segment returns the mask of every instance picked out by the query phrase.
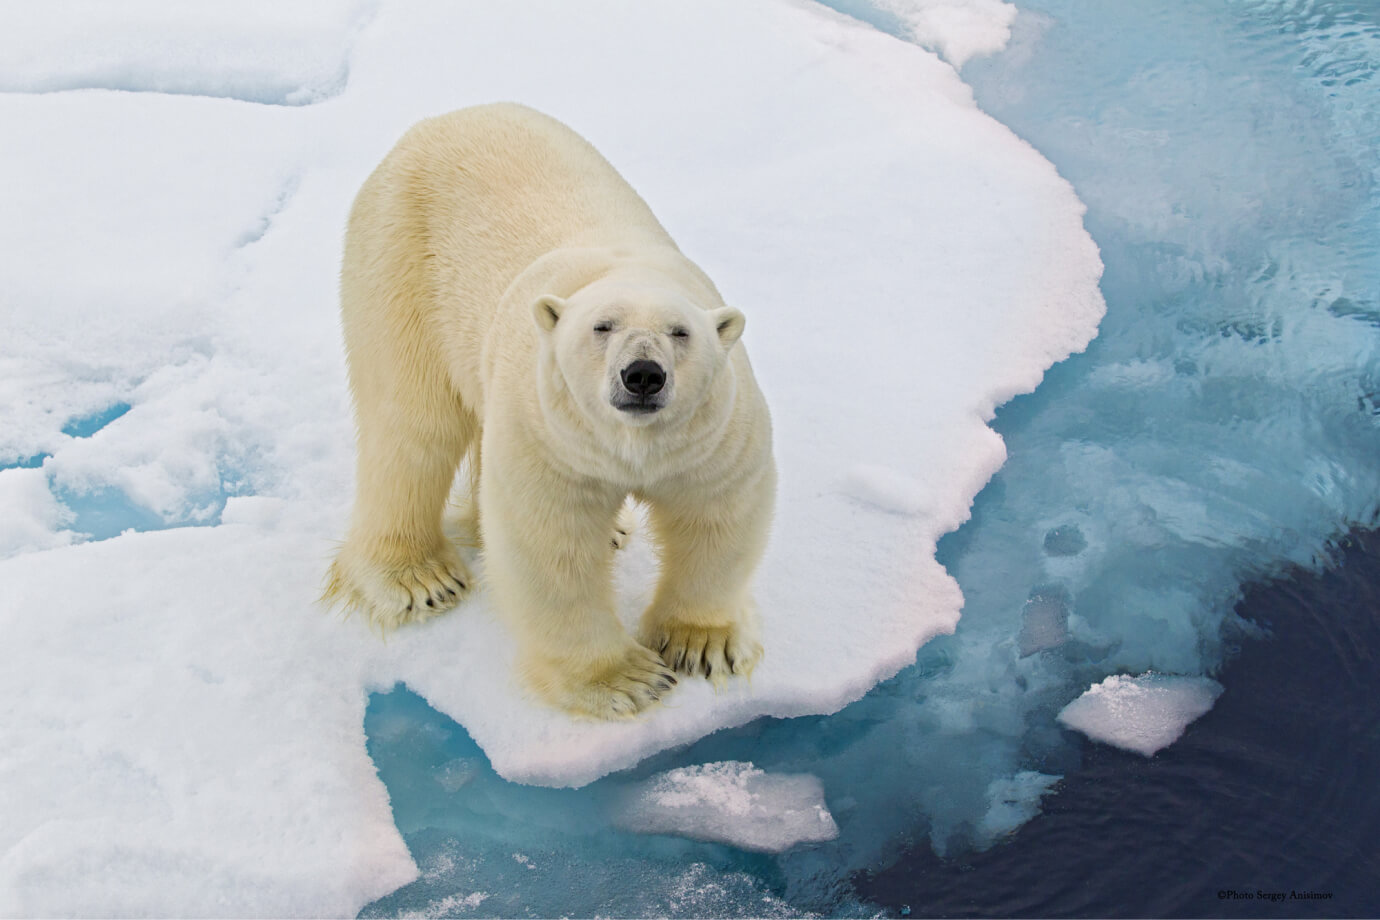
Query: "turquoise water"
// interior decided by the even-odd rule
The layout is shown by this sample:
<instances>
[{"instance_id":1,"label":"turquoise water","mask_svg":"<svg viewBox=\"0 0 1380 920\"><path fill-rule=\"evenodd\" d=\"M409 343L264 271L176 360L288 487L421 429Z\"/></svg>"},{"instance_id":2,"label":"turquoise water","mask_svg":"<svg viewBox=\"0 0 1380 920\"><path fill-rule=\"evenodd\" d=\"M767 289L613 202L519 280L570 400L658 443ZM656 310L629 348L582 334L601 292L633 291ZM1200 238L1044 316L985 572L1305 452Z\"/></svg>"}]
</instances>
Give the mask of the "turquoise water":
<instances>
[{"instance_id":1,"label":"turquoise water","mask_svg":"<svg viewBox=\"0 0 1380 920\"><path fill-rule=\"evenodd\" d=\"M82 438L89 437L129 412L132 407L128 404L120 402L87 416L72 419L61 428L62 433L74 437Z\"/></svg>"},{"instance_id":2,"label":"turquoise water","mask_svg":"<svg viewBox=\"0 0 1380 920\"><path fill-rule=\"evenodd\" d=\"M1337 854L1324 840L1370 840L1296 814L1289 836L1273 825L1234 824L1221 805L1271 779L1213 746L1280 701L1250 687L1262 677L1241 667L1288 668L1289 657L1260 653L1280 636L1332 634L1322 598L1302 616L1276 603L1239 606L1245 585L1281 576L1301 579L1336 557L1340 536L1377 522L1380 477L1380 5L1356 2L1178 2L1146 4L1033 0L1023 4L1007 51L963 69L980 105L1051 159L1089 207L1086 225L1104 253L1107 318L1090 350L1053 369L1039 390L1002 408L995 422L1011 458L977 500L972 521L940 543L940 559L959 580L967 601L958 632L921 648L916 664L833 717L761 721L672 752L581 790L535 790L499 780L462 729L403 690L373 698L366 724L371 750L424 879L368 907L364 913L482 916L871 914L878 909L949 912L1215 913L1191 897L1164 900L1107 871L1115 843L1173 847L1185 866L1208 866L1236 832L1285 842L1247 865L1249 872L1271 877L1271 853ZM841 833L837 840L771 856L613 827L610 805L629 784L661 769L720 760L747 760L764 769L818 775ZM1146 671L1216 675L1227 688L1218 709L1148 765L1062 730L1053 718L1062 706L1105 675ZM1020 894L994 885L990 901L946 902L924 886L956 884L944 872L1004 857L1024 866L1057 863L1091 893L1077 907L1026 877ZM1372 796L1373 777L1351 769L1345 734L1369 723L1312 721L1333 727L1335 757L1281 759L1306 768L1332 810ZM1299 642L1298 674L1333 660L1374 662L1373 629L1337 633L1360 651ZM1118 830L1116 813L1163 763L1177 764L1185 781ZM1228 879L1184 871L1206 887L1309 885L1321 870L1301 855L1272 877ZM1108 817L1050 839L1031 830L1051 815L1076 811L1094 801ZM1299 681L1309 698L1279 716L1281 726L1334 710L1326 680ZM1229 829L1196 851L1177 829L1217 814ZM856 2L837 7L893 31L899 22ZM1049 797L1006 781L1030 773L1052 778ZM1380 903L1352 874L1348 904ZM1047 815L1008 836L1010 812ZM1300 746L1317 737L1280 731Z\"/></svg>"}]
</instances>

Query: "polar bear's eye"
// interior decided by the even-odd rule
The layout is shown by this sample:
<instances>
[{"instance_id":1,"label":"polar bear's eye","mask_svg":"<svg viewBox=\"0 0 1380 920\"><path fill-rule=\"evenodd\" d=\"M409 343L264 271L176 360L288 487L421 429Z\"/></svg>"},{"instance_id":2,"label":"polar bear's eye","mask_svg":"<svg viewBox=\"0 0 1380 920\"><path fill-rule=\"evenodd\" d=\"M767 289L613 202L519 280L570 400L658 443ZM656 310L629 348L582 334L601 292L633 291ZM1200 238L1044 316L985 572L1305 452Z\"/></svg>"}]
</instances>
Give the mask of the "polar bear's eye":
<instances>
[{"instance_id":1,"label":"polar bear's eye","mask_svg":"<svg viewBox=\"0 0 1380 920\"><path fill-rule=\"evenodd\" d=\"M689 336L689 331L683 327L674 327L669 333L671 337L682 339L687 339Z\"/></svg>"},{"instance_id":2,"label":"polar bear's eye","mask_svg":"<svg viewBox=\"0 0 1380 920\"><path fill-rule=\"evenodd\" d=\"M605 334L612 331L612 323L608 321L602 321L593 326L593 331L598 334Z\"/></svg>"}]
</instances>

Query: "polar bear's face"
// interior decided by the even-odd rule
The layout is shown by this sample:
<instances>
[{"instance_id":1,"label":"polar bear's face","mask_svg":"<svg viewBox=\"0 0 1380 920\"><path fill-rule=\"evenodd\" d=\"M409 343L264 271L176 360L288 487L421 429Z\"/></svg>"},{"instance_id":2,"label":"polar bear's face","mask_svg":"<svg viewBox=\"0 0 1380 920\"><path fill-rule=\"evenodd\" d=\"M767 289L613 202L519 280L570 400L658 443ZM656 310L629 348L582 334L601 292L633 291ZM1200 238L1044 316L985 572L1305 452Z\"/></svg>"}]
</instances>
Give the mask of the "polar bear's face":
<instances>
[{"instance_id":1,"label":"polar bear's face","mask_svg":"<svg viewBox=\"0 0 1380 920\"><path fill-rule=\"evenodd\" d=\"M744 331L744 315L731 307L703 310L672 289L620 289L616 286L595 284L564 300L550 295L539 298L533 306L534 318L547 339L564 382L584 414L593 420L638 427L660 424L671 425L689 418L706 398L731 349Z\"/></svg>"}]
</instances>

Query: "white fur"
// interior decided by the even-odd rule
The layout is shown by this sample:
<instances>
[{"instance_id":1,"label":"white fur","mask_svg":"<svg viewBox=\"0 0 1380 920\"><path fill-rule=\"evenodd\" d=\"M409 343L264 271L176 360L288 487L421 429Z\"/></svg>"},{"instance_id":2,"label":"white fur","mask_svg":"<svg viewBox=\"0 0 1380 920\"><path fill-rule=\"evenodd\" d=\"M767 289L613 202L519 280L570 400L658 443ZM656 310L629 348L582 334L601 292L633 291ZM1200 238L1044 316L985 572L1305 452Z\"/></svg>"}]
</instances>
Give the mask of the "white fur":
<instances>
[{"instance_id":1,"label":"white fur","mask_svg":"<svg viewBox=\"0 0 1380 920\"><path fill-rule=\"evenodd\" d=\"M473 578L442 531L442 514L455 472L468 457L472 497L459 519L483 548L488 587L517 640L522 675L540 697L573 713L607 718L635 713L653 704L675 681L671 670L712 678L750 673L762 653L748 584L766 543L775 491L769 415L741 344L743 314L725 305L709 278L681 254L642 200L594 149L565 126L525 107L498 103L426 120L412 128L363 185L350 215L342 277L342 313L358 429L357 495L349 534L329 572L326 596L362 610L383 630L441 612L473 587ZM614 615L612 556L630 532L629 497L649 505L651 536L662 557L659 584L634 641ZM666 377L654 411L630 412L622 372L638 359L656 362Z\"/></svg>"}]
</instances>

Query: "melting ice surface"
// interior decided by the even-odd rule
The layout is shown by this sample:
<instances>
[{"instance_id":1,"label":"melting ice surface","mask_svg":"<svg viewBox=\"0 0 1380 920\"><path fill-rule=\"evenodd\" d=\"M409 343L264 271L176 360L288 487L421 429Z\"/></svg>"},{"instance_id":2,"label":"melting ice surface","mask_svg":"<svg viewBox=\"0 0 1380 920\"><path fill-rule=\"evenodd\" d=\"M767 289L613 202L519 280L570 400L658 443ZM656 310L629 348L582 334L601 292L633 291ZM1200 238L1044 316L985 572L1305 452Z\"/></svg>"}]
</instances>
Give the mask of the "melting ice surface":
<instances>
[{"instance_id":1,"label":"melting ice surface","mask_svg":"<svg viewBox=\"0 0 1380 920\"><path fill-rule=\"evenodd\" d=\"M1 222L7 341L0 355L0 551L13 555L0 572L0 692L17 703L0 769L0 913L190 912L215 902L243 914L351 913L388 914L778 915L868 912L849 898L849 873L882 865L919 835L943 853L987 844L1017 829L1077 766L1082 737L1059 728L1057 713L1107 676L1155 671L1192 681L1210 673L1233 641L1232 603L1242 579L1321 558L1338 529L1375 519L1377 446L1377 22L1361 3L1097 5L888 2L838 4L902 40L848 26L810 7L736 4L628 18L620 33L649 36L631 48L595 48L559 80L504 65L513 32L567 54L580 24L550 5L524 23L484 16L458 30L439 6L323 4L306 59L260 80L254 49L182 61L172 85L136 46L118 65L88 57L79 80L34 66L2 73L6 124L42 126L7 136L8 168L43 180L5 188ZM305 614L349 490L348 431L331 287L347 196L407 122L470 101L513 95L567 117L603 147L722 286L753 305L749 344L776 406L780 451L799 459L775 545L803 551L764 574L764 603L817 607L834 557L836 584L886 586L849 615L957 608L957 594L926 557L1002 457L980 422L1087 332L1021 327L1022 318L1057 324L1060 313L1005 309L1053 280L1034 267L1083 260L1081 248L1043 253L1029 227L1071 206L1038 158L976 112L951 70L904 43L921 43L959 64L980 105L1051 158L1089 207L1085 223L1102 250L1109 311L1097 340L996 418L1010 458L938 556L964 589L958 631L923 645L914 664L834 715L750 721L574 790L505 781L470 734L405 690L365 698L401 678L450 712L463 713L447 678L464 642L502 642L480 611L376 647L331 618ZM976 325L911 330L927 360L899 419L857 412L858 373L894 374L894 365L846 359L896 347L909 305L954 299L979 312ZM82 543L75 499L113 489L157 523L221 523ZM774 854L729 819L736 809L770 808L781 829L819 805L838 831ZM707 707L738 722L750 709L700 694L667 721L686 727ZM193 47L205 20L160 15L167 46ZM935 432L914 420L978 396L966 423ZM682 821L638 811L655 790L684 792ZM118 402L131 411L85 437L61 429ZM839 319L865 313L898 322L864 343ZM51 46L76 47L54 16L28 19ZM98 598L54 603L55 589L94 582ZM823 508L832 527L815 543L800 522ZM953 624L939 617L910 632L909 647ZM1007 176L1006 195L955 179ZM914 549L913 569L876 552ZM872 681L859 676L837 701L857 697ZM580 782L609 767L586 756ZM852 419L840 438L819 420ZM797 321L792 336L753 335ZM856 543L874 556L824 552ZM1086 271L1064 289L1085 298Z\"/></svg>"}]
</instances>

